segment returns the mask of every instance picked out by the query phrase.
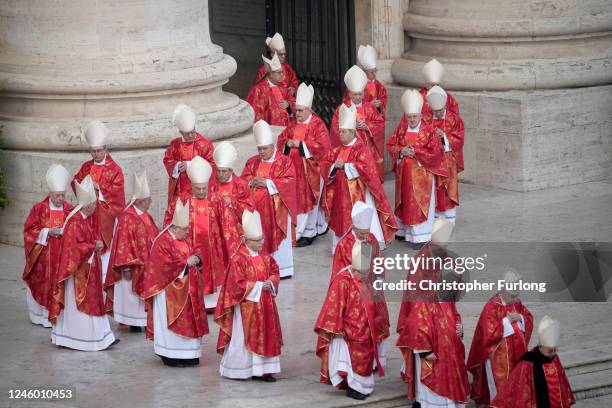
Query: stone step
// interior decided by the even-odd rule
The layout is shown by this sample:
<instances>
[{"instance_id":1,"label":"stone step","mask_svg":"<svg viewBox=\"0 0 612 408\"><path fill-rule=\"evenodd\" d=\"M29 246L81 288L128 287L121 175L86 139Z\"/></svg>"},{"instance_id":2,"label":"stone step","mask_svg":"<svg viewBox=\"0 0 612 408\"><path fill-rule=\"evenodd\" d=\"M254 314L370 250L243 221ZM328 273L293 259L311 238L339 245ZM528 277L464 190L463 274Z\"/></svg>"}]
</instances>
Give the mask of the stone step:
<instances>
[{"instance_id":1,"label":"stone step","mask_svg":"<svg viewBox=\"0 0 612 408\"><path fill-rule=\"evenodd\" d=\"M597 341L580 344L580 348L560 352L560 356L568 376L571 376L612 369L612 345L607 342Z\"/></svg>"},{"instance_id":2,"label":"stone step","mask_svg":"<svg viewBox=\"0 0 612 408\"><path fill-rule=\"evenodd\" d=\"M612 394L612 369L590 372L569 376L569 380L576 398L578 400L603 396Z\"/></svg>"}]
</instances>

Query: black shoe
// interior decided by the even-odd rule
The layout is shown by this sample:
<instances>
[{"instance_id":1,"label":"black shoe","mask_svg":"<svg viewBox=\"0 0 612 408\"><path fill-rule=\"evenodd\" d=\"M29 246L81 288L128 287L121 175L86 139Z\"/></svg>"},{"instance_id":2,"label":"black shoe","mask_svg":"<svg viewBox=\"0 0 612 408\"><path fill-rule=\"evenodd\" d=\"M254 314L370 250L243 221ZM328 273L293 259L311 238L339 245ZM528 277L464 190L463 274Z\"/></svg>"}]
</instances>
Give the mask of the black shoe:
<instances>
[{"instance_id":1,"label":"black shoe","mask_svg":"<svg viewBox=\"0 0 612 408\"><path fill-rule=\"evenodd\" d=\"M296 247L305 247L311 245L313 241L313 238L301 237L296 243Z\"/></svg>"},{"instance_id":2,"label":"black shoe","mask_svg":"<svg viewBox=\"0 0 612 408\"><path fill-rule=\"evenodd\" d=\"M317 238L318 236L322 236L326 234L327 234L328 230L329 232L329 227L327 227L325 231L319 234L317 234Z\"/></svg>"},{"instance_id":3,"label":"black shoe","mask_svg":"<svg viewBox=\"0 0 612 408\"><path fill-rule=\"evenodd\" d=\"M365 400L367 397L367 395L361 393L355 390L350 387L347 388L347 393L346 395L351 398L358 400Z\"/></svg>"},{"instance_id":4,"label":"black shoe","mask_svg":"<svg viewBox=\"0 0 612 408\"><path fill-rule=\"evenodd\" d=\"M116 338L107 348L107 350L111 348L120 342L120 339Z\"/></svg>"},{"instance_id":5,"label":"black shoe","mask_svg":"<svg viewBox=\"0 0 612 408\"><path fill-rule=\"evenodd\" d=\"M262 376L254 376L253 375L252 380L258 381L269 382L275 382L277 381L276 378L271 375L266 375Z\"/></svg>"},{"instance_id":6,"label":"black shoe","mask_svg":"<svg viewBox=\"0 0 612 408\"><path fill-rule=\"evenodd\" d=\"M292 275L290 275L288 276L280 277L280 281L281 280L291 279L292 277Z\"/></svg>"},{"instance_id":7,"label":"black shoe","mask_svg":"<svg viewBox=\"0 0 612 408\"><path fill-rule=\"evenodd\" d=\"M184 360L180 359L170 358L163 356L159 356L161 359L164 365L171 367L185 367Z\"/></svg>"},{"instance_id":8,"label":"black shoe","mask_svg":"<svg viewBox=\"0 0 612 408\"><path fill-rule=\"evenodd\" d=\"M193 359L185 359L183 360L183 364L186 366L198 366L200 362L200 360L199 358L195 358Z\"/></svg>"},{"instance_id":9,"label":"black shoe","mask_svg":"<svg viewBox=\"0 0 612 408\"><path fill-rule=\"evenodd\" d=\"M378 367L374 367L373 369L373 373L377 373L378 369Z\"/></svg>"},{"instance_id":10,"label":"black shoe","mask_svg":"<svg viewBox=\"0 0 612 408\"><path fill-rule=\"evenodd\" d=\"M421 404L420 403L415 401L412 406L412 408L421 408Z\"/></svg>"},{"instance_id":11,"label":"black shoe","mask_svg":"<svg viewBox=\"0 0 612 408\"><path fill-rule=\"evenodd\" d=\"M405 241L405 236L395 235L395 240L398 241Z\"/></svg>"},{"instance_id":12,"label":"black shoe","mask_svg":"<svg viewBox=\"0 0 612 408\"><path fill-rule=\"evenodd\" d=\"M138 326L130 326L129 329L130 332L133 333L140 333L142 332L142 328Z\"/></svg>"}]
</instances>

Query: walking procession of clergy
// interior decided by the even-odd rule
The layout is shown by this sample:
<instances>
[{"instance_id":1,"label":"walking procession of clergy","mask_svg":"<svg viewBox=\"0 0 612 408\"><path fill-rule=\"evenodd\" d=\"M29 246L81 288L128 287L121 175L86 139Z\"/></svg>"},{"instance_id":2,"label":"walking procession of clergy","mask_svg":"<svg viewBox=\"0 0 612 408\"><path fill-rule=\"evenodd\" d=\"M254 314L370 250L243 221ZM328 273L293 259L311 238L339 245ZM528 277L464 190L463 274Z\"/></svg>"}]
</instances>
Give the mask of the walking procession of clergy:
<instances>
[{"instance_id":1,"label":"walking procession of clergy","mask_svg":"<svg viewBox=\"0 0 612 408\"><path fill-rule=\"evenodd\" d=\"M344 76L346 92L333 116L330 130L316 112L314 86L299 82L289 63L281 34L265 40L270 52L246 98L254 110L253 135L258 154L248 159L238 175L238 150L228 141L214 145L196 130L197 115L191 107L180 104L171 117L180 135L171 140L162 160L168 176L168 198L162 226L147 212L153 200L145 169L134 175L133 192L126 202L123 171L106 148L109 129L96 119L83 130L91 156L72 177L61 164L53 164L46 173L49 195L31 209L24 226L26 300L31 322L51 329L51 340L56 346L85 351L105 350L119 342L111 328L110 319L132 332L145 332L162 364L179 368L200 364L202 337L209 333L207 312L220 329L216 349L220 355L219 374L224 377L274 382L281 369L283 338L276 298L283 295L281 280L295 275L293 248L308 246L331 229L333 262L328 291L315 325L321 382L346 390L346 396L362 401L374 392L375 375L384 376L391 328L384 294L373 290L373 282L385 276L372 274L371 261L395 239L419 250L418 256L445 258L459 206L458 175L463 169L464 129L456 100L440 86L444 69L436 59L423 66L425 85L421 90L407 90L400 99L404 115L385 145L395 174L395 202L392 208L384 189L385 120L389 102L385 88L376 78L376 51L371 46L359 47L358 62ZM403 362L401 373L415 407L463 407L471 397L478 405L497 407L568 407L575 401L556 350L560 332L559 323L545 316L537 327L538 347L527 350L535 321L516 293L503 291L494 295L483 308L466 362L461 317L455 305L454 293L405 292L396 329ZM445 271L423 269L409 272L408 279L442 279ZM521 279L517 272L508 269L503 279L511 283ZM69 184L76 197L76 207L65 200ZM276 139L272 126L285 127Z\"/></svg>"}]
</instances>

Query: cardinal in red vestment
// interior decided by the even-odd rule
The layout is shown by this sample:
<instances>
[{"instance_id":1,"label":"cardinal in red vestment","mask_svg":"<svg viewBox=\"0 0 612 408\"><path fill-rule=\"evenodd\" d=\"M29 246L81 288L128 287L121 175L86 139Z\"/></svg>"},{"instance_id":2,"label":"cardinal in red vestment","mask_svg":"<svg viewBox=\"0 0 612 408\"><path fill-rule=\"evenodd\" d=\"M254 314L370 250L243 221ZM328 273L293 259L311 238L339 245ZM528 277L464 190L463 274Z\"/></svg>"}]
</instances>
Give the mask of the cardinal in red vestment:
<instances>
[{"instance_id":1,"label":"cardinal in red vestment","mask_svg":"<svg viewBox=\"0 0 612 408\"><path fill-rule=\"evenodd\" d=\"M320 210L319 203L321 192L322 181L319 163L330 148L329 136L325 123L311 110L314 93L314 88L303 83L298 88L296 99L296 121L292 121L278 137L277 149L290 158L294 165L296 177L297 210L296 231L297 247L301 247L311 245L315 238L327 229L326 225L317 225L320 218Z\"/></svg>"},{"instance_id":2,"label":"cardinal in red vestment","mask_svg":"<svg viewBox=\"0 0 612 408\"><path fill-rule=\"evenodd\" d=\"M130 326L130 332L141 332L143 327L147 326L147 316L143 294L143 273L153 241L159 233L159 229L151 216L147 211L152 201L146 173L144 172L140 175L134 175L134 191L132 199L127 207L119 216L111 250L108 272L104 284L106 292L106 311L111 316L121 325Z\"/></svg>"},{"instance_id":3,"label":"cardinal in red vestment","mask_svg":"<svg viewBox=\"0 0 612 408\"><path fill-rule=\"evenodd\" d=\"M532 315L519 299L519 292L507 288L494 295L485 305L478 321L467 361L467 367L474 377L471 388L471 397L478 405L489 406L491 401L496 397L497 391L503 387L508 379L512 370L527 351L533 327L533 319ZM514 270L510 269L504 274L504 284L511 285L520 281L520 277Z\"/></svg>"},{"instance_id":4,"label":"cardinal in red vestment","mask_svg":"<svg viewBox=\"0 0 612 408\"><path fill-rule=\"evenodd\" d=\"M177 200L170 224L157 236L153 243L149 257L145 266L143 280L143 298L147 300L147 338L154 341L154 351L161 359L164 364L173 367L182 367L198 365L201 354L202 337L209 332L203 299L202 284L202 258L196 254L189 238L190 212L190 204Z\"/></svg>"},{"instance_id":5,"label":"cardinal in red vestment","mask_svg":"<svg viewBox=\"0 0 612 408\"><path fill-rule=\"evenodd\" d=\"M179 199L184 203L189 204L190 211L188 240L193 247L194 252L202 259L203 290L205 306L208 312L212 313L216 305L221 286L225 280L225 271L227 267L230 255L235 252L240 243L240 227L236 220L235 213L225 202L221 196L208 196L208 187L213 168L208 162L198 156L189 162L187 173L192 185L192 194L182 194ZM172 219L176 201L166 210L165 225L169 225Z\"/></svg>"},{"instance_id":6,"label":"cardinal in red vestment","mask_svg":"<svg viewBox=\"0 0 612 408\"><path fill-rule=\"evenodd\" d=\"M380 179L376 172L374 160L367 146L355 134L356 116L355 107L349 108L344 105L340 107L339 123L340 135L342 145L331 149L322 160L321 167L321 173L324 178L324 185L322 195L322 204L325 211L330 229L334 232L332 252L341 237L350 229L352 224L350 215L354 204L358 201L364 201L369 207L377 209L377 216L373 217L371 229L382 249L392 240L397 227L396 221L391 209Z\"/></svg>"},{"instance_id":7,"label":"cardinal in red vestment","mask_svg":"<svg viewBox=\"0 0 612 408\"><path fill-rule=\"evenodd\" d=\"M92 160L85 162L72 180L72 188L76 195L76 183L81 183L84 178L89 175L92 179L98 200L94 216L96 229L104 246L101 252L103 280L107 272L111 246L116 219L126 205L124 187L124 174L119 165L112 159L106 147L106 141L108 130L102 122L95 120L86 127L85 137L89 145Z\"/></svg>"},{"instance_id":8,"label":"cardinal in red vestment","mask_svg":"<svg viewBox=\"0 0 612 408\"><path fill-rule=\"evenodd\" d=\"M253 131L258 151L258 154L248 159L243 170L241 177L248 181L251 191L251 195L257 211L261 216L264 233L264 245L261 253L272 255L280 268L280 278L290 278L293 274L293 254L292 243L294 239L294 225L296 217L296 174L292 160L277 149L274 143L274 138L271 128L265 121L261 120L254 124Z\"/></svg>"},{"instance_id":9,"label":"cardinal in red vestment","mask_svg":"<svg viewBox=\"0 0 612 408\"><path fill-rule=\"evenodd\" d=\"M169 205L175 201L178 196L191 193L191 184L187 176L186 171L187 165L194 157L199 156L208 161L214 167L213 153L214 149L213 144L195 130L197 118L195 112L189 107L180 103L175 109L173 115L173 122L181 134L181 136L173 139L164 154L163 163L169 176L168 191L168 203Z\"/></svg>"},{"instance_id":10,"label":"cardinal in red vestment","mask_svg":"<svg viewBox=\"0 0 612 408\"><path fill-rule=\"evenodd\" d=\"M292 95L295 95L298 87L298 80L297 76L289 63L286 62L287 54L283 38L280 33L275 33L273 37L267 37L265 42L271 56L276 54L282 66L283 80L278 84L281 86L288 89ZM266 66L264 63L257 72L254 83L256 84L265 77L267 72Z\"/></svg>"},{"instance_id":11,"label":"cardinal in red vestment","mask_svg":"<svg viewBox=\"0 0 612 408\"><path fill-rule=\"evenodd\" d=\"M396 174L395 183L395 214L397 218L398 228L396 239L414 244L423 243L429 241L435 216L435 177L448 175L447 171L443 165L444 154L440 139L431 126L426 126L421 119L421 111L423 103L423 97L415 90L407 90L403 95L401 101L405 113L395 131L388 141L386 146L393 161L393 168Z\"/></svg>"},{"instance_id":12,"label":"cardinal in red vestment","mask_svg":"<svg viewBox=\"0 0 612 408\"><path fill-rule=\"evenodd\" d=\"M384 302L384 298L378 299L373 293L371 274L372 257L366 257L363 248L367 245L356 239L351 250L351 263L340 270L332 269L332 277L325 301L315 324L315 331L318 335L316 353L321 360L320 381L348 391L346 396L362 401L374 391L374 367L380 376L384 376L384 365L379 354L383 340L388 334L388 327L381 323L385 316L379 314L382 309L377 303Z\"/></svg>"},{"instance_id":13,"label":"cardinal in red vestment","mask_svg":"<svg viewBox=\"0 0 612 408\"><path fill-rule=\"evenodd\" d=\"M363 93L363 100L366 102L370 102L377 108L383 119L385 120L388 101L387 91L384 85L376 79L377 67L377 52L371 45L361 46L360 44L357 55L359 65L366 74L368 81ZM345 89L344 100L348 100L348 90ZM384 133L384 123L383 125L383 135Z\"/></svg>"},{"instance_id":14,"label":"cardinal in red vestment","mask_svg":"<svg viewBox=\"0 0 612 408\"><path fill-rule=\"evenodd\" d=\"M458 181L458 175L464 168L463 152L464 136L464 125L460 116L446 110L447 93L438 86L433 86L429 91L426 98L432 110L431 116L424 118L425 122L432 126L442 142L444 150L443 168L448 172L448 176L437 176L436 181L436 217L445 217L455 224L456 214L456 208L459 204Z\"/></svg>"},{"instance_id":15,"label":"cardinal in red vestment","mask_svg":"<svg viewBox=\"0 0 612 408\"><path fill-rule=\"evenodd\" d=\"M51 338L54 345L84 351L96 351L103 350L118 342L111 330L109 320L104 308L101 252L104 246L95 227L94 215L97 203L97 191L90 176L86 176L81 183L74 183L78 204L65 219L60 247L60 256L54 292L49 304L49 321L53 324Z\"/></svg>"},{"instance_id":16,"label":"cardinal in red vestment","mask_svg":"<svg viewBox=\"0 0 612 408\"><path fill-rule=\"evenodd\" d=\"M49 302L52 298L55 287L60 256L60 245L64 221L74 207L65 200L65 194L70 178L68 171L61 165L53 164L46 173L46 180L49 190L48 196L43 200L32 207L26 219L24 226L24 237L25 265L22 277L27 285L26 297L29 315L31 322L46 327L51 327L48 318Z\"/></svg>"},{"instance_id":17,"label":"cardinal in red vestment","mask_svg":"<svg viewBox=\"0 0 612 408\"><path fill-rule=\"evenodd\" d=\"M417 256L422 256L424 261L418 270L409 271L409 280L415 282L418 290L413 291L407 290L403 301L398 320L399 337L397 343L403 356L402 377L407 384L408 398L413 399L423 408L439 406L452 407L462 407L467 403L469 387L467 372L464 361L465 357L464 346L462 342L463 330L461 319L454 302L447 299L441 299L439 293L429 290L422 290L418 282L423 281L438 282L441 262L434 262L435 259L441 260L447 257L445 247L452 232L452 225L449 220L441 219L435 222L431 241L423 247Z\"/></svg>"},{"instance_id":18,"label":"cardinal in red vestment","mask_svg":"<svg viewBox=\"0 0 612 408\"><path fill-rule=\"evenodd\" d=\"M541 407L560 408L568 408L576 403L572 390L557 352L557 347L560 335L560 323L544 315L538 326L538 346L523 355L511 373L504 386L498 390L497 396L491 403L491 408L537 408Z\"/></svg>"},{"instance_id":19,"label":"cardinal in red vestment","mask_svg":"<svg viewBox=\"0 0 612 408\"><path fill-rule=\"evenodd\" d=\"M217 166L216 173L209 184L208 196L215 196L225 201L228 206L233 210L236 225L240 226L244 210L254 211L254 205L251 198L250 189L246 181L234 173L237 157L237 151L233 145L227 141L223 141L216 146L214 154L214 159Z\"/></svg>"},{"instance_id":20,"label":"cardinal in red vestment","mask_svg":"<svg viewBox=\"0 0 612 408\"><path fill-rule=\"evenodd\" d=\"M437 85L440 86L444 72L444 68L440 62L435 59L433 59L423 66L422 72L426 85L419 90L423 98L425 99L428 92L432 87ZM459 115L459 105L455 98L449 93L447 93L448 97L446 101L446 110L456 115ZM422 113L425 118L431 116L431 107L426 99L423 108Z\"/></svg>"},{"instance_id":21,"label":"cardinal in red vestment","mask_svg":"<svg viewBox=\"0 0 612 408\"><path fill-rule=\"evenodd\" d=\"M356 111L356 132L358 139L368 147L375 162L376 169L382 182L384 179L384 146L385 136L384 131L385 123L384 119L374 104L364 100L364 91L368 82L367 74L358 66L354 66L349 69L345 75L344 80L348 93L348 98L343 100L333 115L330 133L331 142L334 147L338 147L342 144L339 136L340 129L339 124L340 109L344 106L349 108L354 107Z\"/></svg>"},{"instance_id":22,"label":"cardinal in red vestment","mask_svg":"<svg viewBox=\"0 0 612 408\"><path fill-rule=\"evenodd\" d=\"M274 54L271 60L262 56L267 72L266 76L251 87L245 99L252 107L254 111L254 122L262 120L274 126L287 126L292 118L295 107L295 100L288 88L282 86L283 76L283 70L277 54Z\"/></svg>"},{"instance_id":23,"label":"cardinal in red vestment","mask_svg":"<svg viewBox=\"0 0 612 408\"><path fill-rule=\"evenodd\" d=\"M280 279L278 265L270 255L259 254L263 246L264 236L259 213L246 210L242 216L242 225L244 232L243 243L235 254L231 257L225 281L215 313L215 321L220 327L216 351L223 356L220 365L220 376L235 379L251 379L272 382L276 381L273 375L280 372L280 356L283 343L280 320L275 301L279 288Z\"/></svg>"}]
</instances>

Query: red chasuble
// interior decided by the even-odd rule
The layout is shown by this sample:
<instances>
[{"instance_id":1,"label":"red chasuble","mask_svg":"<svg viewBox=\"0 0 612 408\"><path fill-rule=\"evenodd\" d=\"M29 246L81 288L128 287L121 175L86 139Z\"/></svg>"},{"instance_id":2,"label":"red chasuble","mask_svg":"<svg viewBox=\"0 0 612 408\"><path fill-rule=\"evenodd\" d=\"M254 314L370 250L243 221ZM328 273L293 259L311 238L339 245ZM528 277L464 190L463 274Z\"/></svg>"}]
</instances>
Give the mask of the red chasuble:
<instances>
[{"instance_id":1,"label":"red chasuble","mask_svg":"<svg viewBox=\"0 0 612 408\"><path fill-rule=\"evenodd\" d=\"M183 203L189 201L190 218L188 239L193 247L195 254L201 256L202 262L203 295L213 294L223 284L225 277L225 270L228 263L230 254L236 251L241 241L241 226L236 221L235 215L231 208L225 203L221 197L214 195L209 196L205 199L197 199L188 194L183 194L180 198ZM170 225L176 204L176 199L166 211L164 225Z\"/></svg>"},{"instance_id":2,"label":"red chasuble","mask_svg":"<svg viewBox=\"0 0 612 408\"><path fill-rule=\"evenodd\" d=\"M24 247L26 260L22 278L27 284L32 293L33 298L42 306L48 309L48 305L54 291L60 257L60 250L61 236L55 237L48 235L46 247L36 242L41 231L45 228L62 228L65 219L74 207L64 200L63 210L50 210L48 196L44 200L34 205L30 211L24 225Z\"/></svg>"},{"instance_id":3,"label":"red chasuble","mask_svg":"<svg viewBox=\"0 0 612 408\"><path fill-rule=\"evenodd\" d=\"M105 314L103 295L102 269L99 253L95 252L95 242L98 236L95 230L94 216L84 218L80 211L71 216L65 224L60 247L60 258L53 298L49 303L49 321L54 324L64 306L65 281L72 276L74 280L75 298L78 310L90 316L101 316ZM87 262L92 259L91 263Z\"/></svg>"},{"instance_id":4,"label":"red chasuble","mask_svg":"<svg viewBox=\"0 0 612 408\"><path fill-rule=\"evenodd\" d=\"M154 242L144 270L143 283L143 296L147 301L147 338L152 340L154 335L153 330L153 297L165 289L168 329L181 336L191 338L199 338L209 332L204 305L200 273L196 267L190 267L184 277L180 277L185 268L189 256L194 252L189 240L181 241L174 239L169 231L164 231Z\"/></svg>"},{"instance_id":5,"label":"red chasuble","mask_svg":"<svg viewBox=\"0 0 612 408\"><path fill-rule=\"evenodd\" d=\"M451 93L446 90L445 91L447 94L446 111L451 112L459 116L459 107L458 103ZM429 89L423 86L419 91L422 96L424 101L423 105L422 112L423 117L429 117L431 114L431 108L426 98L427 92L428 94Z\"/></svg>"},{"instance_id":6,"label":"red chasuble","mask_svg":"<svg viewBox=\"0 0 612 408\"><path fill-rule=\"evenodd\" d=\"M381 82L376 79L372 81L368 81L363 93L363 100L366 102L372 102L372 100L377 99L382 102L377 109L383 118L384 120L386 117L386 113L388 101L388 96L387 91L385 87ZM343 97L343 101L348 101L350 98L347 90L345 90Z\"/></svg>"},{"instance_id":7,"label":"red chasuble","mask_svg":"<svg viewBox=\"0 0 612 408\"><path fill-rule=\"evenodd\" d=\"M498 393L491 405L492 408L538 408L538 392L541 398L548 399L550 408L568 408L576 402L570 385L558 355L551 360L544 360L536 347L532 351L525 354L517 365L512 371L508 380L505 385ZM530 356L545 362L541 366L544 376L538 380L538 376L535 372L538 368L534 362L530 361Z\"/></svg>"},{"instance_id":8,"label":"red chasuble","mask_svg":"<svg viewBox=\"0 0 612 408\"><path fill-rule=\"evenodd\" d=\"M408 123L404 114L397 128L386 144L393 163L393 169L396 173L395 184L395 214L404 225L414 225L419 224L427 220L434 176L447 176L448 172L443 162L444 158L443 147L432 126L427 126L421 121L420 132L408 132ZM415 153L415 158L404 157L400 159L400 151L407 146L413 146Z\"/></svg>"},{"instance_id":9,"label":"red chasuble","mask_svg":"<svg viewBox=\"0 0 612 408\"><path fill-rule=\"evenodd\" d=\"M333 277L327 292L326 298L316 322L314 331L318 336L316 348L316 354L321 360L320 382L330 384L328 363L329 359L329 347L334 335L344 334L344 339L347 343L353 371L362 376L368 376L372 374L374 360L378 358L378 343L389 333L384 333L384 328L376 325L376 309L373 301L363 301L370 298L369 285L353 277L350 271L346 269L342 271L333 269L332 273ZM384 375L383 368L379 365L379 375Z\"/></svg>"},{"instance_id":10,"label":"red chasuble","mask_svg":"<svg viewBox=\"0 0 612 408\"><path fill-rule=\"evenodd\" d=\"M458 175L464 168L463 152L464 138L464 125L460 116L447 112L444 119L434 119L431 117L424 117L423 121L434 128L442 130L445 133L452 150L444 153L444 161L443 166L448 173L448 176L436 178L436 211L443 211L454 208L459 205L458 181Z\"/></svg>"},{"instance_id":11,"label":"red chasuble","mask_svg":"<svg viewBox=\"0 0 612 408\"><path fill-rule=\"evenodd\" d=\"M209 184L208 195L211 196L217 196L218 199L224 199L224 197L228 197L231 203L231 207L236 217L236 223L241 231L242 214L245 210L254 211L255 207L251 198L250 189L247 182L238 176L232 173L231 180L227 183L219 183L216 177L212 178Z\"/></svg>"},{"instance_id":12,"label":"red chasuble","mask_svg":"<svg viewBox=\"0 0 612 408\"><path fill-rule=\"evenodd\" d=\"M123 269L130 268L131 273L132 291L143 299L143 271L148 258L151 247L155 238L159 233L159 229L148 212L144 212L139 215L133 205L125 209L119 217L112 245L108 270L104 284L106 292L106 312L112 315L114 296L114 285L121 280Z\"/></svg>"},{"instance_id":13,"label":"red chasuble","mask_svg":"<svg viewBox=\"0 0 612 408\"><path fill-rule=\"evenodd\" d=\"M95 213L94 214L96 227L105 246L104 251L110 249L116 218L126 206L124 188L124 176L122 170L108 153L105 159L105 164L101 166L94 164L93 160L85 162L72 180L71 185L74 193L76 194L75 185L75 181L81 183L86 176L90 175L93 181L97 183L103 196L104 201L98 200Z\"/></svg>"},{"instance_id":14,"label":"red chasuble","mask_svg":"<svg viewBox=\"0 0 612 408\"><path fill-rule=\"evenodd\" d=\"M365 120L367 126L367 130L356 129L357 137L366 144L374 159L376 168L381 179L384 180L384 159L385 121L377 109L373 104L364 101L361 106L357 108L357 119ZM339 131L339 114L340 104L333 115L330 133L330 137L332 146L336 147L341 145L338 133ZM348 107L352 106L350 100L342 101Z\"/></svg>"},{"instance_id":15,"label":"red chasuble","mask_svg":"<svg viewBox=\"0 0 612 408\"><path fill-rule=\"evenodd\" d=\"M224 350L230 343L232 335L233 326L234 305L240 305L240 312L242 317L245 345L250 352L266 357L280 356L283 343L280 320L274 297L271 292L262 290L259 302L253 302L245 299L257 281L265 281L270 280L274 286L276 293L278 293L280 279L278 266L275 260L269 255L260 255L251 257L247 248L243 245L232 257L229 264L225 281L216 307L214 320L220 327L217 345L217 352L222 355Z\"/></svg>"},{"instance_id":16,"label":"red chasuble","mask_svg":"<svg viewBox=\"0 0 612 408\"><path fill-rule=\"evenodd\" d=\"M175 197L183 193L191 193L191 185L186 172L179 173L178 179L174 179L172 176L174 168L177 162L182 161L189 161L196 156L200 156L210 163L213 168L213 174L215 174L215 166L213 157L214 147L211 142L198 133L196 133L195 141L189 142L185 142L182 137L178 137L172 140L164 155L163 162L169 177L168 192L168 204L174 202Z\"/></svg>"},{"instance_id":17,"label":"red chasuble","mask_svg":"<svg viewBox=\"0 0 612 408\"><path fill-rule=\"evenodd\" d=\"M279 85L290 90L292 95L295 95L298 87L298 81L297 76L289 63L284 62L281 63L283 75L283 79ZM255 80L253 83L254 85L261 81L261 80L265 78L267 73L265 65L262 65L259 69L256 75Z\"/></svg>"},{"instance_id":18,"label":"red chasuble","mask_svg":"<svg viewBox=\"0 0 612 408\"><path fill-rule=\"evenodd\" d=\"M292 216L292 224L295 224L297 216L296 207L295 172L293 163L289 157L283 155L280 151L276 150L273 162L269 163L263 162L258 155L251 157L246 163L241 176L247 182L257 176L272 180L279 194L269 195L267 188L259 189L251 188L251 194L255 207L260 214L264 235L264 245L262 253L271 254L278 249L282 240L287 237L288 225L288 214Z\"/></svg>"},{"instance_id":19,"label":"red chasuble","mask_svg":"<svg viewBox=\"0 0 612 408\"><path fill-rule=\"evenodd\" d=\"M378 340L387 339L390 334L390 323L388 310L383 291L376 291L373 298L377 301L372 303L373 309L373 320ZM330 281L334 280L334 274L337 273L352 264L352 250L353 246L356 241L356 237L351 231L339 240L333 255L332 268L332 274ZM371 232L368 236L367 242L372 246L372 258L374 259L381 256L378 241ZM370 279L374 277L372 273L366 280L368 284L373 285L373 283ZM384 273L380 275L384 279Z\"/></svg>"},{"instance_id":20,"label":"red chasuble","mask_svg":"<svg viewBox=\"0 0 612 408\"><path fill-rule=\"evenodd\" d=\"M464 362L465 352L463 344L456 332L456 318L458 314L453 302L416 302L411 304L409 313L397 342L404 358L406 370L401 376L407 384L409 400L414 398L416 380L414 379L415 371L414 350L431 350L438 357L433 361L421 359L421 372L417 374L423 384L439 395L459 403L467 403L469 387L467 373Z\"/></svg>"},{"instance_id":21,"label":"red chasuble","mask_svg":"<svg viewBox=\"0 0 612 408\"><path fill-rule=\"evenodd\" d=\"M316 205L319 199L321 191L320 184L320 167L319 163L330 148L329 136L325 123L313 113L309 122L305 124L294 121L279 135L277 145L278 152L283 152L291 158L295 169L296 177L297 209L297 214L305 214L312 210ZM301 148L289 148L285 146L286 142L290 139L303 142L306 146L312 157L306 158L300 154Z\"/></svg>"},{"instance_id":22,"label":"red chasuble","mask_svg":"<svg viewBox=\"0 0 612 408\"><path fill-rule=\"evenodd\" d=\"M280 86L271 87L267 77L254 84L249 91L245 99L252 107L254 111L254 122L264 119L269 125L276 126L288 126L295 107L295 100L287 88ZM280 104L283 100L288 102L289 107L285 109L281 108Z\"/></svg>"},{"instance_id":23,"label":"red chasuble","mask_svg":"<svg viewBox=\"0 0 612 408\"><path fill-rule=\"evenodd\" d=\"M365 201L366 188L371 191L386 243L391 242L397 229L396 221L391 209L380 179L377 174L375 164L370 152L363 142L357 139L352 146L334 147L327 153L321 163L321 173L324 178L323 194L321 202L329 224L329 228L339 237L343 236L352 226L351 211L355 201ZM343 158L345 163L353 163L359 173L359 177L352 180L347 179L344 169L335 170L330 177L330 170L338 158Z\"/></svg>"},{"instance_id":24,"label":"red chasuble","mask_svg":"<svg viewBox=\"0 0 612 408\"><path fill-rule=\"evenodd\" d=\"M508 305L504 305L499 294L496 294L486 303L478 321L467 361L467 368L474 375L471 390L471 398L479 404L489 405L490 398L485 365L486 360L490 358L496 389L499 391L507 381L511 372L527 349L533 328L533 317L527 308L519 301ZM523 315L525 326L525 332L521 331L517 322L512 323L514 334L504 338L504 328L502 319L513 312Z\"/></svg>"}]
</instances>

